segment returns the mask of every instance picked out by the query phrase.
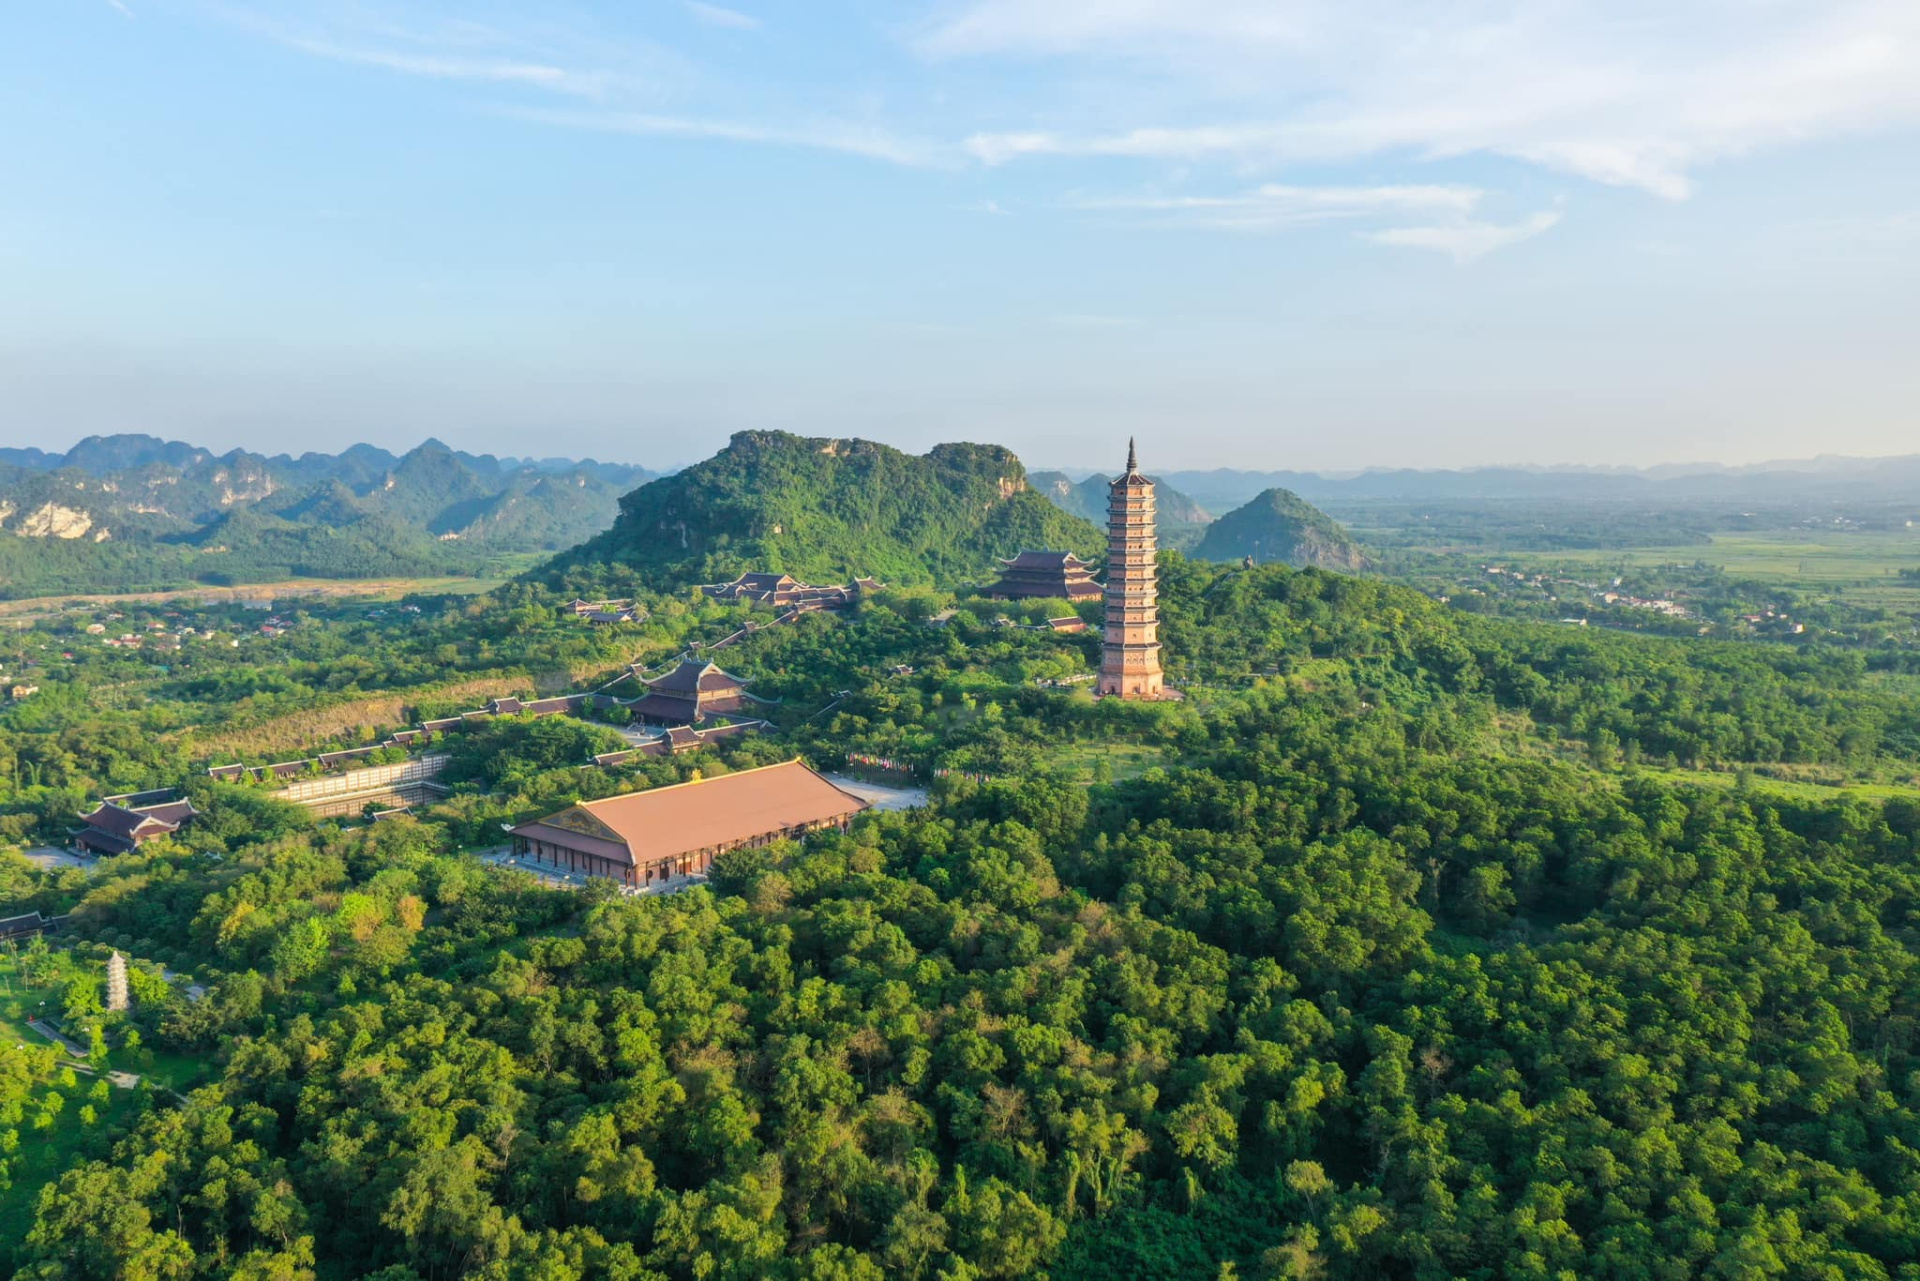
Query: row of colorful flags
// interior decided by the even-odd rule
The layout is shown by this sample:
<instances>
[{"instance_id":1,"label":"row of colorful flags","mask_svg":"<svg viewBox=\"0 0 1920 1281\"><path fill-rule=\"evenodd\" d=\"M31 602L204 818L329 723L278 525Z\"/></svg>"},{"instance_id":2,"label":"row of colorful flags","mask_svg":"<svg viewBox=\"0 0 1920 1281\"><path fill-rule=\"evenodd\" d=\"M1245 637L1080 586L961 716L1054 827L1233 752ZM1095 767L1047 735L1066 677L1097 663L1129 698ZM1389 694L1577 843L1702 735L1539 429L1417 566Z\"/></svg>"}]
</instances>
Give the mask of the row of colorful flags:
<instances>
[{"instance_id":1,"label":"row of colorful flags","mask_svg":"<svg viewBox=\"0 0 1920 1281\"><path fill-rule=\"evenodd\" d=\"M859 765L910 774L917 772L914 766L891 757L849 752L845 758L848 765ZM980 784L993 783L994 777L984 773L959 770L943 767L931 771L935 778L961 777Z\"/></svg>"}]
</instances>

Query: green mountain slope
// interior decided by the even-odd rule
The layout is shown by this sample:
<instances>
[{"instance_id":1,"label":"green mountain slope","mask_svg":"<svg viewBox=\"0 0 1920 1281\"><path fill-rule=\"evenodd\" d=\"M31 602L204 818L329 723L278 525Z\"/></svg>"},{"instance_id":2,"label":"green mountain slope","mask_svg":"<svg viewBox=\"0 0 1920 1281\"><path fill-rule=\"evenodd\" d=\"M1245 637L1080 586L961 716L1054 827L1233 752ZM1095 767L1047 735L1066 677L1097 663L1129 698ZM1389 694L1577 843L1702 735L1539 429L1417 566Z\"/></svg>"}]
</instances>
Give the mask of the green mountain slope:
<instances>
[{"instance_id":1,"label":"green mountain slope","mask_svg":"<svg viewBox=\"0 0 1920 1281\"><path fill-rule=\"evenodd\" d=\"M1283 562L1294 565L1347 570L1363 569L1368 562L1342 526L1288 490L1276 488L1265 491L1249 503L1214 522L1192 552L1197 558L1216 561L1232 561L1251 556L1258 562Z\"/></svg>"},{"instance_id":2,"label":"green mountain slope","mask_svg":"<svg viewBox=\"0 0 1920 1281\"><path fill-rule=\"evenodd\" d=\"M1077 482L1072 481L1064 472L1034 472L1029 478L1031 486L1064 510L1104 527L1107 520L1107 505L1110 479L1101 473ZM1197 544L1214 518L1212 514L1184 494L1162 482L1156 482L1160 546L1177 550L1189 550Z\"/></svg>"},{"instance_id":3,"label":"green mountain slope","mask_svg":"<svg viewBox=\"0 0 1920 1281\"><path fill-rule=\"evenodd\" d=\"M783 432L742 432L713 458L633 491L620 500L621 516L610 531L560 556L542 572L552 578L586 583L598 566L636 569L644 581L664 587L729 578L745 570L785 571L812 581L844 580L857 572L895 582L958 582L990 576L997 557L1010 557L1022 548L1058 548L1093 557L1105 541L1094 524L1064 512L1028 486L1022 463L1004 447L946 443L919 457L870 441L797 437Z\"/></svg>"}]
</instances>

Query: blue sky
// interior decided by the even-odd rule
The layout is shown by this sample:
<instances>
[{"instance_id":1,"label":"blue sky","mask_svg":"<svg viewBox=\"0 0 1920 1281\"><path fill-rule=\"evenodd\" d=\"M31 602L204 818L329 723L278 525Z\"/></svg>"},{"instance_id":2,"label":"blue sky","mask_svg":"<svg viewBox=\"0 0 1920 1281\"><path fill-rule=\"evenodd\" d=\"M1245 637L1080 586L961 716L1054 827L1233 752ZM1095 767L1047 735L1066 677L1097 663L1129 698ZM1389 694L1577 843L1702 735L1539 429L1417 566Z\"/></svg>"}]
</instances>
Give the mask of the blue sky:
<instances>
[{"instance_id":1,"label":"blue sky","mask_svg":"<svg viewBox=\"0 0 1920 1281\"><path fill-rule=\"evenodd\" d=\"M91 432L138 431L271 451L442 438L463 448L678 464L706 454L741 427L871 436L916 449L950 438L1002 441L1036 465L1098 463L1132 432L1153 466L1349 467L1527 462L1648 463L1920 450L1920 5L1910 0L960 0L949 3L501 4L25 0L0 10L0 437L55 447Z\"/></svg>"}]
</instances>

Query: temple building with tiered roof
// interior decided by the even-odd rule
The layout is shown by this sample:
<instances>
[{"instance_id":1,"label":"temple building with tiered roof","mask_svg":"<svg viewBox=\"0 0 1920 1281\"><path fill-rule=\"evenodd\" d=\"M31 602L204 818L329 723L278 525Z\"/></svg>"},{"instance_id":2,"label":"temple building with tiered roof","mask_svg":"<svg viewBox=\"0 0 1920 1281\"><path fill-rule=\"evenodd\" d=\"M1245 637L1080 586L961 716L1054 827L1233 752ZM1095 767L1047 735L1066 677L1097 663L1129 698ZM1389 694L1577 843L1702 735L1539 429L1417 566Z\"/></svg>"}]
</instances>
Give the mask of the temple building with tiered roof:
<instances>
[{"instance_id":1,"label":"temple building with tiered roof","mask_svg":"<svg viewBox=\"0 0 1920 1281\"><path fill-rule=\"evenodd\" d=\"M1070 552L1022 550L1014 559L1001 561L1005 567L999 580L987 594L994 599L1064 599L1075 603L1100 599L1103 589L1092 577L1091 566Z\"/></svg>"},{"instance_id":2,"label":"temple building with tiered roof","mask_svg":"<svg viewBox=\"0 0 1920 1281\"><path fill-rule=\"evenodd\" d=\"M849 583L823 586L804 583L785 573L748 572L729 582L703 585L700 590L709 597L724 600L747 601L782 608L840 608L857 603L862 597L882 590L884 585L877 580L856 575Z\"/></svg>"},{"instance_id":3,"label":"temple building with tiered roof","mask_svg":"<svg viewBox=\"0 0 1920 1281\"><path fill-rule=\"evenodd\" d=\"M172 835L199 814L189 800L170 800L159 804L125 805L118 801L138 798L126 797L105 801L81 818L84 826L72 832L74 847L90 853L108 856L131 853L150 840Z\"/></svg>"},{"instance_id":4,"label":"temple building with tiered roof","mask_svg":"<svg viewBox=\"0 0 1920 1281\"><path fill-rule=\"evenodd\" d=\"M686 725L697 723L714 716L748 711L767 702L747 692L747 681L726 672L713 663L687 659L665 675L649 678L633 673L647 691L638 698L623 704L635 718L659 724Z\"/></svg>"}]
</instances>

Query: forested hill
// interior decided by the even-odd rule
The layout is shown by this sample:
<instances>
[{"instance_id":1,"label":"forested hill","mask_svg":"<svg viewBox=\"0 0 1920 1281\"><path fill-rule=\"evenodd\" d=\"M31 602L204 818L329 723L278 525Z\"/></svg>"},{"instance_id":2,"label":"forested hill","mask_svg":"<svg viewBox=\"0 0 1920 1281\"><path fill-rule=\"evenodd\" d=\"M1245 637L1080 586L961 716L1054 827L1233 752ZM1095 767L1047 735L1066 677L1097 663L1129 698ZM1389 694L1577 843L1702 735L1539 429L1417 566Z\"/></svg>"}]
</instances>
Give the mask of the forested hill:
<instances>
[{"instance_id":1,"label":"forested hill","mask_svg":"<svg viewBox=\"0 0 1920 1281\"><path fill-rule=\"evenodd\" d=\"M745 570L785 571L810 581L843 581L856 573L904 583L935 581L950 584L993 574L996 557L1010 557L1023 548L1069 549L1092 558L1105 542L1095 525L1061 510L1029 487L1021 461L1001 446L945 443L918 457L866 440L805 438L781 432L742 432L714 457L627 494L614 528L550 562L539 577L582 588L633 570L646 585L661 587L729 578Z\"/></svg>"},{"instance_id":2,"label":"forested hill","mask_svg":"<svg viewBox=\"0 0 1920 1281\"><path fill-rule=\"evenodd\" d=\"M293 576L336 577L470 571L503 554L557 550L606 528L616 514L618 493L651 474L636 466L550 459L518 460L457 452L432 439L401 456L363 443L337 454L263 455L237 450L218 456L203 448L148 436L89 437L62 455L29 448L0 450L0 594L13 596L265 581Z\"/></svg>"},{"instance_id":3,"label":"forested hill","mask_svg":"<svg viewBox=\"0 0 1920 1281\"><path fill-rule=\"evenodd\" d=\"M1193 553L1202 559L1231 562L1251 555L1256 561L1345 570L1363 569L1367 561L1346 531L1336 521L1286 489L1269 489L1244 506L1219 519L1209 527Z\"/></svg>"}]
</instances>

